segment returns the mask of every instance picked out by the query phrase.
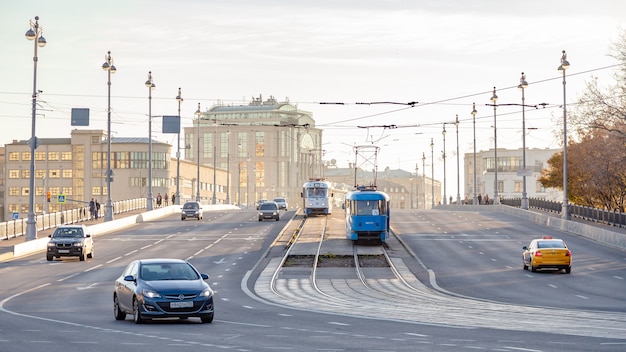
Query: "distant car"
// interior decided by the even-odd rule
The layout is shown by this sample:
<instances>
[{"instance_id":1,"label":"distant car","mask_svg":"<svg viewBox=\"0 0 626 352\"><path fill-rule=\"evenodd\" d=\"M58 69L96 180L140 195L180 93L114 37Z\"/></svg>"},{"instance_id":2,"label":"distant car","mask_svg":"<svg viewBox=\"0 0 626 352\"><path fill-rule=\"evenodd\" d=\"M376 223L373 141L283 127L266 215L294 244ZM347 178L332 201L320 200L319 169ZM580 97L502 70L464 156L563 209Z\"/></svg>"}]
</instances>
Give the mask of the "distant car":
<instances>
[{"instance_id":1,"label":"distant car","mask_svg":"<svg viewBox=\"0 0 626 352\"><path fill-rule=\"evenodd\" d=\"M53 234L49 235L50 239L47 245L47 250L46 257L48 261L52 261L55 258L74 256L78 257L80 261L84 261L87 258L93 258L94 254L94 247L93 240L86 225L65 225L57 228Z\"/></svg>"},{"instance_id":2,"label":"distant car","mask_svg":"<svg viewBox=\"0 0 626 352\"><path fill-rule=\"evenodd\" d=\"M563 269L567 274L571 273L572 259L572 253L563 240L554 238L547 236L541 239L533 239L528 246L523 246L523 269L526 270L530 269L533 273L534 272L540 269Z\"/></svg>"},{"instance_id":3,"label":"distant car","mask_svg":"<svg viewBox=\"0 0 626 352\"><path fill-rule=\"evenodd\" d=\"M263 199L262 199L258 201L256 205L256 210L259 210L260 209L260 205L268 201L269 200Z\"/></svg>"},{"instance_id":4,"label":"distant car","mask_svg":"<svg viewBox=\"0 0 626 352\"><path fill-rule=\"evenodd\" d=\"M286 198L274 198L273 201L277 203L279 207L279 209L287 209L288 205Z\"/></svg>"},{"instance_id":5,"label":"distant car","mask_svg":"<svg viewBox=\"0 0 626 352\"><path fill-rule=\"evenodd\" d=\"M212 323L214 316L214 294L209 284L204 281L209 278L207 274L202 274L188 262L180 259L144 259L131 262L115 282L113 296L114 316L116 320L125 320L127 314L132 314L134 323L140 324L147 320L158 318L177 318L184 319L192 317L199 317L202 323Z\"/></svg>"},{"instance_id":6,"label":"distant car","mask_svg":"<svg viewBox=\"0 0 626 352\"><path fill-rule=\"evenodd\" d=\"M189 201L191 202L186 202L183 206L181 210L181 220L186 220L186 218L197 218L198 220L202 220L203 218L203 211L202 206L199 202L195 201Z\"/></svg>"},{"instance_id":7,"label":"distant car","mask_svg":"<svg viewBox=\"0 0 626 352\"><path fill-rule=\"evenodd\" d=\"M267 201L264 203L260 204L259 209L258 217L259 221L262 221L266 219L274 219L279 222L279 207L277 203L272 201Z\"/></svg>"}]
</instances>

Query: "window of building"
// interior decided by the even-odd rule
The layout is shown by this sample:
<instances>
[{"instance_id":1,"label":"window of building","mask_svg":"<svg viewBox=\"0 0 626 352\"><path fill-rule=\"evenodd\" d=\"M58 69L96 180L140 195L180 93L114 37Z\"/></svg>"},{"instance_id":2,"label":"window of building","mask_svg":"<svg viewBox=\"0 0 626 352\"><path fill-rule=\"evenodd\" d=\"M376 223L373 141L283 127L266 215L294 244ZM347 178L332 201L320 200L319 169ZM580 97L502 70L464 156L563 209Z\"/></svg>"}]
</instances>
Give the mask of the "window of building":
<instances>
[{"instance_id":1,"label":"window of building","mask_svg":"<svg viewBox=\"0 0 626 352\"><path fill-rule=\"evenodd\" d=\"M42 196L44 195L44 191L45 191L44 187L36 187L35 190L35 196L40 197L38 196Z\"/></svg>"},{"instance_id":2,"label":"window of building","mask_svg":"<svg viewBox=\"0 0 626 352\"><path fill-rule=\"evenodd\" d=\"M35 152L35 160L38 161L45 161L46 159L46 152Z\"/></svg>"},{"instance_id":3,"label":"window of building","mask_svg":"<svg viewBox=\"0 0 626 352\"><path fill-rule=\"evenodd\" d=\"M20 204L20 212L22 213L26 213L26 215L29 211L29 204ZM39 211L35 210L37 212L41 212L42 204L36 203L35 205L36 209L37 207L41 209Z\"/></svg>"},{"instance_id":4,"label":"window of building","mask_svg":"<svg viewBox=\"0 0 626 352\"><path fill-rule=\"evenodd\" d=\"M202 150L203 158L212 158L213 154L212 152L213 146L213 137L212 133L204 133L203 135L203 139Z\"/></svg>"},{"instance_id":5,"label":"window of building","mask_svg":"<svg viewBox=\"0 0 626 352\"><path fill-rule=\"evenodd\" d=\"M30 188L28 187L22 187L21 190L21 195L24 196L28 196L30 193Z\"/></svg>"},{"instance_id":6,"label":"window of building","mask_svg":"<svg viewBox=\"0 0 626 352\"><path fill-rule=\"evenodd\" d=\"M20 170L18 169L12 169L10 170L9 171L9 178L11 179L15 179L19 178L20 172Z\"/></svg>"},{"instance_id":7,"label":"window of building","mask_svg":"<svg viewBox=\"0 0 626 352\"><path fill-rule=\"evenodd\" d=\"M29 179L30 177L30 170L28 169L23 169L25 170L21 170L21 177L24 179Z\"/></svg>"},{"instance_id":8,"label":"window of building","mask_svg":"<svg viewBox=\"0 0 626 352\"><path fill-rule=\"evenodd\" d=\"M14 212L19 212L20 208L20 205L18 204L9 204L8 209L9 207L9 212L13 213Z\"/></svg>"},{"instance_id":9,"label":"window of building","mask_svg":"<svg viewBox=\"0 0 626 352\"><path fill-rule=\"evenodd\" d=\"M63 169L62 172L62 178L67 178L71 179L73 174L73 170L69 169Z\"/></svg>"},{"instance_id":10,"label":"window of building","mask_svg":"<svg viewBox=\"0 0 626 352\"><path fill-rule=\"evenodd\" d=\"M9 196L19 196L20 194L20 192L19 187L10 187L9 190Z\"/></svg>"},{"instance_id":11,"label":"window of building","mask_svg":"<svg viewBox=\"0 0 626 352\"><path fill-rule=\"evenodd\" d=\"M228 133L220 133L220 148L219 153L220 157L224 158L228 157L229 149L229 144L228 146L229 141L230 133L226 132Z\"/></svg>"},{"instance_id":12,"label":"window of building","mask_svg":"<svg viewBox=\"0 0 626 352\"><path fill-rule=\"evenodd\" d=\"M261 131L257 131L255 134L255 154L257 157L261 157L265 155L265 133Z\"/></svg>"},{"instance_id":13,"label":"window of building","mask_svg":"<svg viewBox=\"0 0 626 352\"><path fill-rule=\"evenodd\" d=\"M31 159L31 153L29 152L22 152L22 161L30 161Z\"/></svg>"},{"instance_id":14,"label":"window of building","mask_svg":"<svg viewBox=\"0 0 626 352\"><path fill-rule=\"evenodd\" d=\"M69 196L73 195L73 188L71 187L62 187L62 194L66 194L64 195Z\"/></svg>"},{"instance_id":15,"label":"window of building","mask_svg":"<svg viewBox=\"0 0 626 352\"><path fill-rule=\"evenodd\" d=\"M113 154L114 158L111 168L126 169L131 168L131 153L125 152L117 152Z\"/></svg>"},{"instance_id":16,"label":"window of building","mask_svg":"<svg viewBox=\"0 0 626 352\"><path fill-rule=\"evenodd\" d=\"M102 137L100 136L91 136L91 144L100 144L102 140Z\"/></svg>"},{"instance_id":17,"label":"window of building","mask_svg":"<svg viewBox=\"0 0 626 352\"><path fill-rule=\"evenodd\" d=\"M48 175L49 179L56 179L60 178L61 174L60 170L56 169L51 169L50 171L49 169Z\"/></svg>"},{"instance_id":18,"label":"window of building","mask_svg":"<svg viewBox=\"0 0 626 352\"><path fill-rule=\"evenodd\" d=\"M48 160L55 161L59 160L59 152L55 151L51 151L53 152L48 152Z\"/></svg>"},{"instance_id":19,"label":"window of building","mask_svg":"<svg viewBox=\"0 0 626 352\"><path fill-rule=\"evenodd\" d=\"M51 193L52 197L56 197L56 195L60 194L60 187L49 187L48 190Z\"/></svg>"},{"instance_id":20,"label":"window of building","mask_svg":"<svg viewBox=\"0 0 626 352\"><path fill-rule=\"evenodd\" d=\"M45 177L47 173L47 170L38 169L36 170L35 171L35 178L40 179L46 178Z\"/></svg>"},{"instance_id":21,"label":"window of building","mask_svg":"<svg viewBox=\"0 0 626 352\"><path fill-rule=\"evenodd\" d=\"M12 161L19 161L19 152L10 152L9 155L9 160Z\"/></svg>"},{"instance_id":22,"label":"window of building","mask_svg":"<svg viewBox=\"0 0 626 352\"><path fill-rule=\"evenodd\" d=\"M238 144L238 156L239 158L243 158L247 157L247 132L238 132L237 138Z\"/></svg>"},{"instance_id":23,"label":"window of building","mask_svg":"<svg viewBox=\"0 0 626 352\"><path fill-rule=\"evenodd\" d=\"M147 152L131 152L130 155L130 168L135 169L147 169L148 167L148 156Z\"/></svg>"},{"instance_id":24,"label":"window of building","mask_svg":"<svg viewBox=\"0 0 626 352\"><path fill-rule=\"evenodd\" d=\"M92 195L97 196L101 195L101 187L99 187L95 186L97 187L92 187L92 192L91 190Z\"/></svg>"},{"instance_id":25,"label":"window of building","mask_svg":"<svg viewBox=\"0 0 626 352\"><path fill-rule=\"evenodd\" d=\"M61 160L64 161L71 161L72 159L72 152L61 152Z\"/></svg>"},{"instance_id":26,"label":"window of building","mask_svg":"<svg viewBox=\"0 0 626 352\"><path fill-rule=\"evenodd\" d=\"M103 168L103 163L102 161L104 156L102 152L92 152L92 169L99 169Z\"/></svg>"}]
</instances>

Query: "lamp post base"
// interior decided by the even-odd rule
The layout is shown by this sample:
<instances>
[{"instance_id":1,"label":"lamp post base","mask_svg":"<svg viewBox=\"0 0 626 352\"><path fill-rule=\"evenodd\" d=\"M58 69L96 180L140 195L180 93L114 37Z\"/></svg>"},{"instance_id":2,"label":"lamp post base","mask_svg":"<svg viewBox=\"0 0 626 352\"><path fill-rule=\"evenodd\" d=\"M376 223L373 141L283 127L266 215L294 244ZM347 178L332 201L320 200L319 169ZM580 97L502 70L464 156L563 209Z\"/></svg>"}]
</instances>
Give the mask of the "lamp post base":
<instances>
[{"instance_id":1,"label":"lamp post base","mask_svg":"<svg viewBox=\"0 0 626 352\"><path fill-rule=\"evenodd\" d=\"M27 220L26 221L27 226L26 229L26 234L25 241L36 240L37 238L37 233L36 220L34 214L29 214L29 216Z\"/></svg>"}]
</instances>

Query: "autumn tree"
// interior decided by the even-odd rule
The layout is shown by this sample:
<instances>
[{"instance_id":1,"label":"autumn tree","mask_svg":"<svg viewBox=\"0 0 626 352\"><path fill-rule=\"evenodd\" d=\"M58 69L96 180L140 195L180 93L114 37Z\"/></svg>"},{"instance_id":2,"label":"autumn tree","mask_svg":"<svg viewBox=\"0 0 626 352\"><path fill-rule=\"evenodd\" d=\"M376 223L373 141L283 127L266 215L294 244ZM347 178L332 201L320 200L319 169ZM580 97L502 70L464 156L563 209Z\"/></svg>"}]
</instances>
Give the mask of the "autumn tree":
<instances>
[{"instance_id":1,"label":"autumn tree","mask_svg":"<svg viewBox=\"0 0 626 352\"><path fill-rule=\"evenodd\" d=\"M626 38L626 31L624 31L619 42L614 45L613 56L620 62L615 73L615 84L606 88L600 87L596 77L587 83L586 89L569 115L570 126L574 127L579 141L568 141L567 175L568 179L568 200L576 204L602 208L624 210L626 203ZM563 179L563 153L561 152L552 156L548 161L548 168L543 170L539 181L544 186L562 189Z\"/></svg>"}]
</instances>

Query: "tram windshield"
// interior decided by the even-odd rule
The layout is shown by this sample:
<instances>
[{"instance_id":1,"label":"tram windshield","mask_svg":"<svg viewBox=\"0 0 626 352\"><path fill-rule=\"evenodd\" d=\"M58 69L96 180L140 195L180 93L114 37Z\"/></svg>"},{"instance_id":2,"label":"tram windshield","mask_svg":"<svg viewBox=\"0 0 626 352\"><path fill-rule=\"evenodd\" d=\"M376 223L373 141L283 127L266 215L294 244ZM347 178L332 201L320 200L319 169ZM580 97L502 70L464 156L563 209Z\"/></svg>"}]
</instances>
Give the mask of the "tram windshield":
<instances>
[{"instance_id":1,"label":"tram windshield","mask_svg":"<svg viewBox=\"0 0 626 352\"><path fill-rule=\"evenodd\" d=\"M324 188L309 188L305 191L307 191L307 197L327 197L328 191L328 189Z\"/></svg>"},{"instance_id":2,"label":"tram windshield","mask_svg":"<svg viewBox=\"0 0 626 352\"><path fill-rule=\"evenodd\" d=\"M356 201L352 201L351 215L375 215L386 214L387 211L386 206L386 202L383 200L358 200Z\"/></svg>"}]
</instances>

